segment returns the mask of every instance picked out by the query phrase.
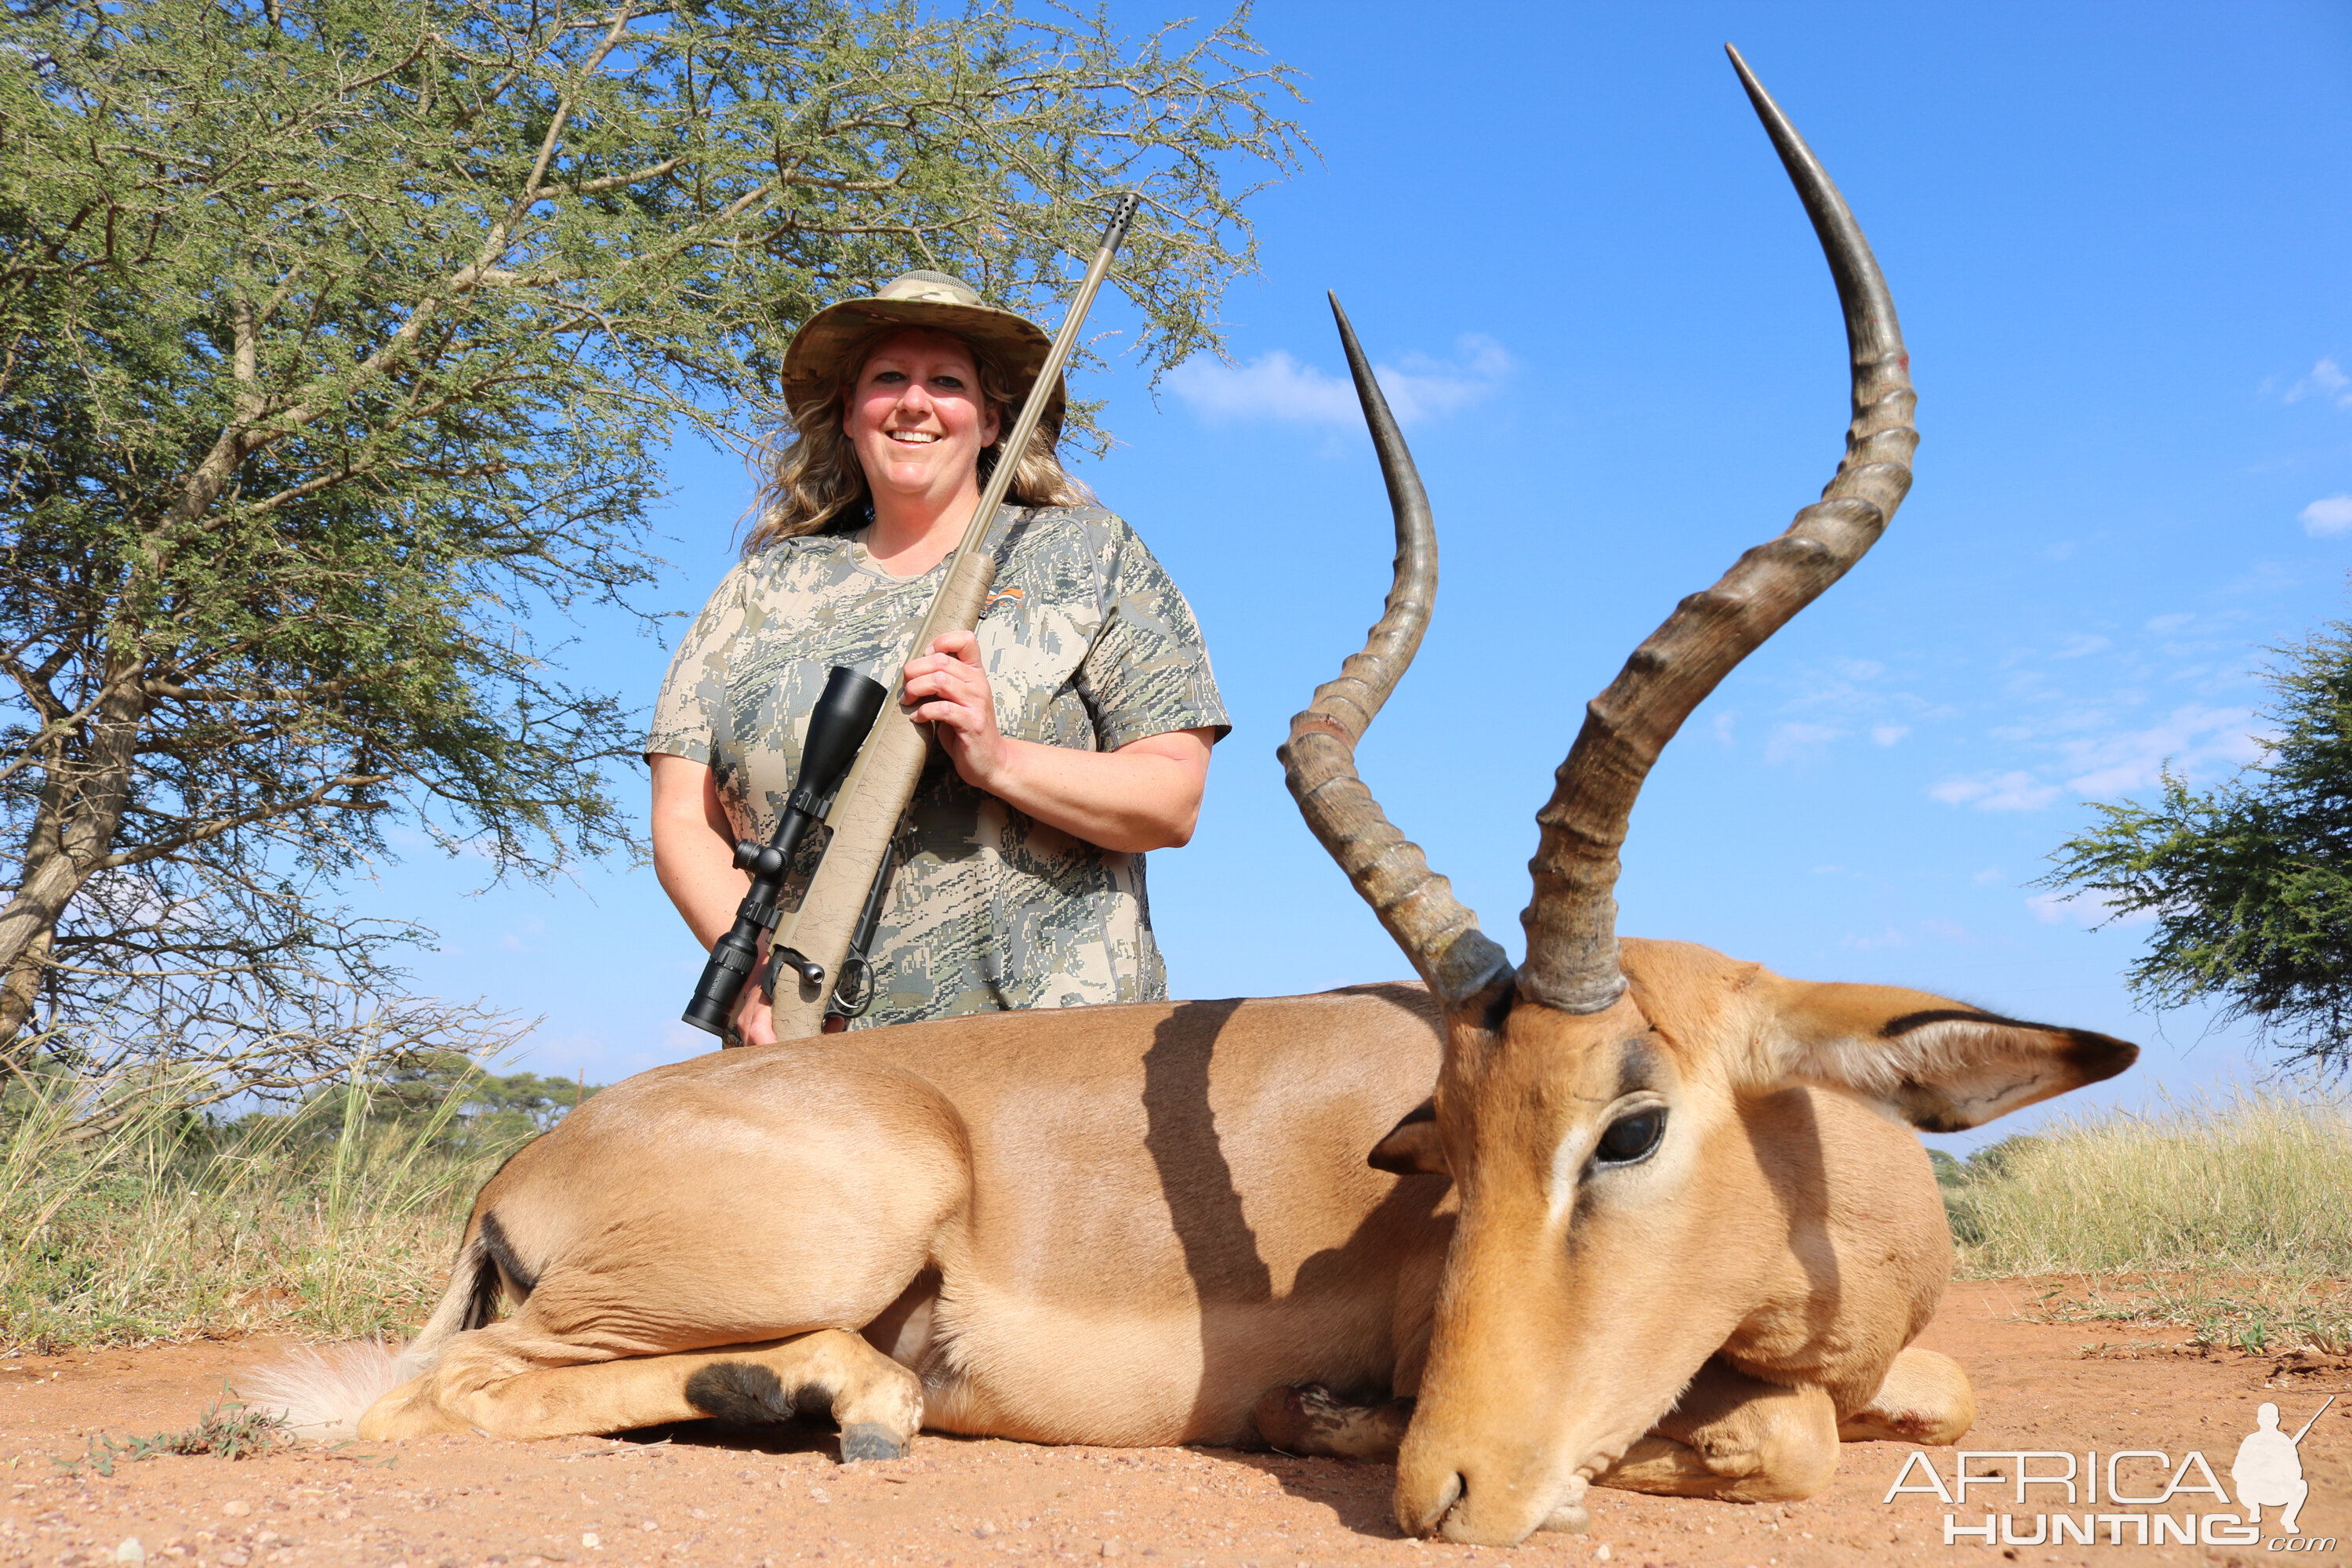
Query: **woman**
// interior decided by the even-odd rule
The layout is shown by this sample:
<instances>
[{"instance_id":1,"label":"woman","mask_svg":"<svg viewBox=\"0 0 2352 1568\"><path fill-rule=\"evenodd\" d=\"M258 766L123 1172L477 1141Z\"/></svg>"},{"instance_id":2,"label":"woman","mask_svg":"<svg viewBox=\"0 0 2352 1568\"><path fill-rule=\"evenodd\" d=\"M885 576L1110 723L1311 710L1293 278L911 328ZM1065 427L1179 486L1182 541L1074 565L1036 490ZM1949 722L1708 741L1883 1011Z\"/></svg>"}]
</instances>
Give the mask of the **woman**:
<instances>
[{"instance_id":1,"label":"woman","mask_svg":"<svg viewBox=\"0 0 2352 1568\"><path fill-rule=\"evenodd\" d=\"M1213 743L1230 729L1190 606L1137 537L1063 471L1055 455L1065 396L1058 384L990 536L997 572L977 630L948 632L904 663L907 701L940 742L900 829L891 892L871 949L873 1003L854 1027L1000 1009L1160 999L1167 982L1148 920L1143 853L1187 842L1196 822ZM796 770L807 715L833 665L853 665L887 681L936 589L1047 348L1047 334L944 274L919 271L814 315L793 339L783 374L796 433L764 487L762 521L675 655L645 748L653 773L655 861L659 880L706 949L730 926L748 881L730 860L738 838L768 838ZM769 1007L751 985L736 1023L745 1043L772 1040ZM814 853L786 886L785 907L797 907Z\"/></svg>"}]
</instances>

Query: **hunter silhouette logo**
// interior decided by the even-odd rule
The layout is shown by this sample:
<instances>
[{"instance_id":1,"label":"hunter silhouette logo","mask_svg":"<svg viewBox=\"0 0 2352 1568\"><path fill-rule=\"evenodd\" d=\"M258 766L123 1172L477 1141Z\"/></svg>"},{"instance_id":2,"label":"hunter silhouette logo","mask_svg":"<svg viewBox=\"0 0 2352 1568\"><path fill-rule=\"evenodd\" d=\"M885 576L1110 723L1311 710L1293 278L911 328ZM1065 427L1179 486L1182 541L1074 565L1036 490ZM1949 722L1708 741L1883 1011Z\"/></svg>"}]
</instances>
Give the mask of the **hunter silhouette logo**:
<instances>
[{"instance_id":1,"label":"hunter silhouette logo","mask_svg":"<svg viewBox=\"0 0 2352 1568\"><path fill-rule=\"evenodd\" d=\"M2089 1451L1960 1450L1948 1481L1927 1449L1912 1449L1881 1502L1890 1505L1908 1492L1931 1496L1953 1510L1943 1515L1944 1544L2020 1545L2259 1545L2274 1553L2335 1552L2336 1539L2304 1535L2299 1518L2311 1489L2304 1475L2301 1444L2337 1396L2332 1394L2292 1435L2282 1428L2279 1406L2264 1401L2256 1410L2254 1429L2237 1447L2225 1489L2203 1453L2193 1449L2178 1458L2159 1450ZM1960 1513L1973 1500L2007 1502L2010 1510ZM2266 1533L2261 1521L2263 1509L2280 1510L2274 1529ZM1969 1497L1971 1489L1993 1489L1993 1499Z\"/></svg>"},{"instance_id":2,"label":"hunter silhouette logo","mask_svg":"<svg viewBox=\"0 0 2352 1568\"><path fill-rule=\"evenodd\" d=\"M2278 1528L2289 1535L2300 1534L2297 1518L2310 1489L2303 1477L2299 1445L2335 1398L2333 1394L2291 1439L2279 1429L2280 1415L2277 1405L2266 1402L2258 1406L2256 1431L2247 1436L2240 1445L2230 1473L2249 1525L2258 1525L2263 1506L2283 1508Z\"/></svg>"}]
</instances>

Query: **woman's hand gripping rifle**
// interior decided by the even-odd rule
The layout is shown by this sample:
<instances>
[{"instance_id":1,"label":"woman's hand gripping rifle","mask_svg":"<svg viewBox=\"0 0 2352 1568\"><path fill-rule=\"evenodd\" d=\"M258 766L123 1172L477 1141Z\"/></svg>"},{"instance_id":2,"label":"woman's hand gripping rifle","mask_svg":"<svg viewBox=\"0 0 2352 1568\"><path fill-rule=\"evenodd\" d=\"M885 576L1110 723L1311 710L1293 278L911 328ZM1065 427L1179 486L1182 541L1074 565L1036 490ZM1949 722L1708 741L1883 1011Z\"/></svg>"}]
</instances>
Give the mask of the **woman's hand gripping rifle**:
<instances>
[{"instance_id":1,"label":"woman's hand gripping rifle","mask_svg":"<svg viewBox=\"0 0 2352 1568\"><path fill-rule=\"evenodd\" d=\"M747 839L736 845L733 865L751 873L751 883L732 927L714 945L682 1020L724 1039L730 1031L744 985L757 965L760 937L774 929L780 917L777 901L797 849L859 751L889 692L883 684L848 668L835 667L811 717L795 784L769 845ZM789 950L780 950L775 959L807 979L814 965Z\"/></svg>"}]
</instances>

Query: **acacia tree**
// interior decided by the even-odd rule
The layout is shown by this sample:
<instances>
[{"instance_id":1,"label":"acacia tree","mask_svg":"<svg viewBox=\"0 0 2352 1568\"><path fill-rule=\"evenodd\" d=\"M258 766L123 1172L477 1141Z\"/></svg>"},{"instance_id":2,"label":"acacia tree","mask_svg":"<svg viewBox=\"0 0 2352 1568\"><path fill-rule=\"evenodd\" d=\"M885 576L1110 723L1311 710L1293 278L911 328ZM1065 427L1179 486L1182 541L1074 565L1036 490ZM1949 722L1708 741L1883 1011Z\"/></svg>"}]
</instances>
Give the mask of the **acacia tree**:
<instances>
[{"instance_id":1,"label":"acacia tree","mask_svg":"<svg viewBox=\"0 0 2352 1568\"><path fill-rule=\"evenodd\" d=\"M224 1083L290 1091L365 1050L467 1044L497 1020L397 998L390 955L416 928L353 916L337 890L386 848L394 820L486 856L492 875L543 876L628 842L611 773L634 738L613 696L567 684L556 663L565 611L625 598L655 568L641 542L666 441L682 430L740 447L782 423L777 371L791 329L818 305L917 266L958 270L999 300L1034 308L1093 252L1107 192L1139 187L1146 206L1115 276L1147 320L1138 352L1154 368L1210 344L1221 283L1255 255L1240 203L1305 145L1276 110L1291 83L1233 21L1122 39L1099 15L1019 18L1000 0L950 16L885 0L20 0L0 47L0 833L11 866L0 917L0 1063L50 1049L207 1062Z\"/></svg>"},{"instance_id":2,"label":"acacia tree","mask_svg":"<svg viewBox=\"0 0 2352 1568\"><path fill-rule=\"evenodd\" d=\"M2269 716L2278 731L2262 760L2223 786L2200 794L2167 768L2157 805L2093 803L2103 820L2052 854L2056 868L2042 884L2073 887L2103 899L2111 919L2143 911L2157 917L2147 950L2128 973L2133 991L2147 1005L2165 1008L2200 1000L2220 1004L2226 1017L2250 1017L2295 1062L2339 1071L2352 1061L2352 624L2337 623L2278 653L2283 662L2269 676L2277 700Z\"/></svg>"}]
</instances>

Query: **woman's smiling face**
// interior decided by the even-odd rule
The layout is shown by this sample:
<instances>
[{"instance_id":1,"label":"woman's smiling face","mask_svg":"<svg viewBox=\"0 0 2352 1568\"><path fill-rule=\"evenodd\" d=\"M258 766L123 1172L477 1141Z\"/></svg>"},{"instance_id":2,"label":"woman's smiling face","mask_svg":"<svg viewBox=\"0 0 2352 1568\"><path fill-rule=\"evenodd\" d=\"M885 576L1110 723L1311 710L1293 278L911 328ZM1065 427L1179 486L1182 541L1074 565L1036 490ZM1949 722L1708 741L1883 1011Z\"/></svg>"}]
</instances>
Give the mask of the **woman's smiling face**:
<instances>
[{"instance_id":1,"label":"woman's smiling face","mask_svg":"<svg viewBox=\"0 0 2352 1568\"><path fill-rule=\"evenodd\" d=\"M978 367L967 344L950 333L910 328L884 340L869 353L848 395L844 426L875 494L945 503L967 485L976 487L977 456L998 438L999 419L982 394Z\"/></svg>"}]
</instances>

